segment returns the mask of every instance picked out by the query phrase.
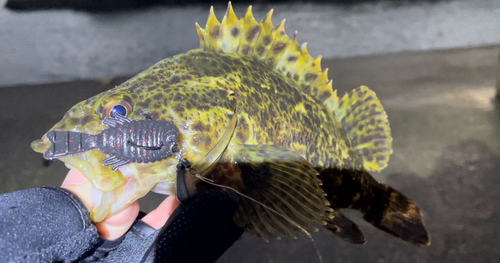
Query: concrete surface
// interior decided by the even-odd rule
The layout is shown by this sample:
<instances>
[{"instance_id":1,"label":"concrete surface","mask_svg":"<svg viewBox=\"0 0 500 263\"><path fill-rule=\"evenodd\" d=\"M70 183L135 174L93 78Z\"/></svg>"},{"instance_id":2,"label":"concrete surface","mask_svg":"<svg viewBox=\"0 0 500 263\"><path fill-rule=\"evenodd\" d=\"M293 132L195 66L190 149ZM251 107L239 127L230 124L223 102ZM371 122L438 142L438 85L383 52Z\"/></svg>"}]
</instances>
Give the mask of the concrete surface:
<instances>
[{"instance_id":1,"label":"concrete surface","mask_svg":"<svg viewBox=\"0 0 500 263\"><path fill-rule=\"evenodd\" d=\"M422 248L407 244L380 231L365 223L354 213L348 213L360 226L368 241L366 245L352 245L342 241L327 231L312 234L326 262L497 262L500 257L500 215L498 211L500 204L500 107L491 100L495 95L496 66L500 45L480 48L425 52L416 52L356 58L325 60L323 65L330 68L330 76L339 90L346 91L362 84L367 84L375 90L383 103L389 116L394 140L394 153L387 169L375 177L390 184L417 201L425 214L425 221L433 241L430 247ZM63 113L73 104L122 82L126 78L117 78L110 81L79 81L55 84L7 87L0 89L0 147L1 193L33 187L60 184L67 170L59 161L48 167L44 167L41 155L32 152L29 146L31 141L38 138L62 117ZM218 261L222 263L231 262L265 262L269 263L286 262L318 262L313 245L305 235L300 235L298 240L272 241L269 245L250 235L245 235ZM155 206L162 197L158 195L148 195L141 203L147 211Z\"/></svg>"},{"instance_id":2,"label":"concrete surface","mask_svg":"<svg viewBox=\"0 0 500 263\"><path fill-rule=\"evenodd\" d=\"M497 99L500 100L500 55L499 53L497 68L497 80L496 84L497 90Z\"/></svg>"},{"instance_id":3,"label":"concrete surface","mask_svg":"<svg viewBox=\"0 0 500 263\"><path fill-rule=\"evenodd\" d=\"M91 79L133 74L162 59L198 47L198 41L194 25L196 20L203 26L208 14L209 4L199 5L153 7L139 10L97 14L67 10L57 10L30 12L16 12L0 8L0 86L33 83L49 83L79 79ZM254 4L254 15L261 20L270 8L275 8L274 22L278 23L282 19L287 18L287 28L290 35L297 29L299 42L307 42L312 55L322 55L326 58L348 57L405 51L413 51L500 44L500 0L450 0L446 1L419 1L409 4L395 4L402 1L382 1L348 6L316 3L312 4L302 3ZM215 8L217 16L221 19L226 8L225 4L217 4ZM237 14L242 16L247 6L233 1ZM0 7L5 2L0 0Z\"/></svg>"}]
</instances>

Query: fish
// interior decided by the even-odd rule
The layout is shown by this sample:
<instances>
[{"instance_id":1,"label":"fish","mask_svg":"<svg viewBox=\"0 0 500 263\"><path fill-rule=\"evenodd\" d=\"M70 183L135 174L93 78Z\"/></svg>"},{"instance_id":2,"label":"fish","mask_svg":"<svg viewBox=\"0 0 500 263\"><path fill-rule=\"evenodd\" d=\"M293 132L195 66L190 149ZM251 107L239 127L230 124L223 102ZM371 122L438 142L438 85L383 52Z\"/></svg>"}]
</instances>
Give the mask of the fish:
<instances>
[{"instance_id":1,"label":"fish","mask_svg":"<svg viewBox=\"0 0 500 263\"><path fill-rule=\"evenodd\" d=\"M239 205L233 221L247 232L263 239L287 237L296 238L296 232L316 230L321 226L346 241L356 244L367 242L364 235L356 224L343 214L343 208L359 211L365 220L381 230L412 244L428 247L430 238L423 222L423 214L415 201L390 186L378 182L371 174L382 171L388 164L392 149L392 139L388 117L375 92L363 85L340 97L328 77L328 69L321 68L321 56L314 58L309 54L305 44L299 44L296 32L291 38L285 33L285 20L275 26L272 21L272 9L260 23L253 17L251 5L243 17L237 18L230 2L221 23L216 17L212 6L204 29L195 24L201 47L160 61L122 84L74 105L42 138L34 141L30 146L49 160L57 159L81 171L92 185L92 197L95 205L91 212L92 222L99 222L108 216L118 212L151 191L167 195L177 194L176 177L181 159L191 163L190 190L195 193L219 186L234 195Z\"/></svg>"}]
</instances>

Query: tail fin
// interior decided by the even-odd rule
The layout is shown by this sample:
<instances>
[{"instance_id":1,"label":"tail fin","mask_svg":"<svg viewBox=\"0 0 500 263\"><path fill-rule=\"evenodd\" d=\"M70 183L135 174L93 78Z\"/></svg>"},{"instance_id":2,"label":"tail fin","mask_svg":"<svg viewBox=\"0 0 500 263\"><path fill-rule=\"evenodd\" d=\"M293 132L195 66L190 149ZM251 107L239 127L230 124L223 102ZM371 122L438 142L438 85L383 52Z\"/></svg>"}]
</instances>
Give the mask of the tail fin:
<instances>
[{"instance_id":1,"label":"tail fin","mask_svg":"<svg viewBox=\"0 0 500 263\"><path fill-rule=\"evenodd\" d=\"M363 213L364 219L376 227L405 241L421 246L426 246L430 245L431 241L430 237L423 224L423 216L421 211L415 201L389 186L384 184L380 184L373 192L373 198L369 206Z\"/></svg>"},{"instance_id":2,"label":"tail fin","mask_svg":"<svg viewBox=\"0 0 500 263\"><path fill-rule=\"evenodd\" d=\"M365 220L380 229L410 243L422 246L426 246L430 244L430 238L423 223L421 210L414 201L391 187L377 182L367 171L328 169L321 172L319 176L323 184L322 188L328 196L327 198L335 212L344 208L357 210L361 212ZM341 228L346 233L352 237L363 237L356 233L357 229L344 217L339 217L337 221L327 221L327 228L338 235L335 225Z\"/></svg>"}]
</instances>

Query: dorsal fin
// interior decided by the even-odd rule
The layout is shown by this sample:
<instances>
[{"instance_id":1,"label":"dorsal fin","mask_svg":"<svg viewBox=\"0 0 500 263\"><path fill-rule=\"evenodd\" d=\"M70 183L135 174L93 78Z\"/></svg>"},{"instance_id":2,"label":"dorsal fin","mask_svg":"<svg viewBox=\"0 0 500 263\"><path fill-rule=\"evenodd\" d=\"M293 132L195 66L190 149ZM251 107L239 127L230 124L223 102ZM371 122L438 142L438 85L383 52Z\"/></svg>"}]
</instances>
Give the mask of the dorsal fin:
<instances>
[{"instance_id":1,"label":"dorsal fin","mask_svg":"<svg viewBox=\"0 0 500 263\"><path fill-rule=\"evenodd\" d=\"M258 23L252 13L252 5L248 8L244 17L239 19L234 12L230 1L222 23L217 20L212 7L204 30L196 23L197 30L200 40L200 47L205 50L256 57L293 80L307 93L316 98L332 116L342 123L354 145L355 149L359 152L363 159L364 168L370 171L380 171L386 166L392 150L392 139L386 113L374 92L363 86L346 95L340 100L337 95L337 91L332 89L332 81L328 79L328 69L321 70L321 55L314 59L309 55L305 43L300 46L296 38L296 31L292 39L288 37L285 31L285 19L276 28L271 21L272 8L262 22ZM347 114L355 111L357 115Z\"/></svg>"},{"instance_id":2,"label":"dorsal fin","mask_svg":"<svg viewBox=\"0 0 500 263\"><path fill-rule=\"evenodd\" d=\"M271 9L260 23L256 21L252 13L252 5L248 8L244 17L239 19L234 12L230 1L222 23L217 20L212 7L204 30L196 23L197 30L200 40L200 47L205 50L209 50L226 53L230 53L256 57L270 66L297 82L303 90L317 99L333 116L333 111L338 105L339 98L332 88L332 82L328 78L328 69L321 70L321 55L315 59L310 56L307 50L306 44L299 45L296 31L293 38L289 38L285 31L285 19L276 28L271 21L273 10Z\"/></svg>"}]
</instances>

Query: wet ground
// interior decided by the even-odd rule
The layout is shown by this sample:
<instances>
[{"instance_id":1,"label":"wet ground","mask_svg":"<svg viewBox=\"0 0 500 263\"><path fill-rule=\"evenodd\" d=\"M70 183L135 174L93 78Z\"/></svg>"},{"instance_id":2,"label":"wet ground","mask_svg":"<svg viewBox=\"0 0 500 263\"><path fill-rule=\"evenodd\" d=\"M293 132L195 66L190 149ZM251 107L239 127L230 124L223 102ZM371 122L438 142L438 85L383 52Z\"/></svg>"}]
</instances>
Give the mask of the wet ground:
<instances>
[{"instance_id":1,"label":"wet ground","mask_svg":"<svg viewBox=\"0 0 500 263\"><path fill-rule=\"evenodd\" d=\"M321 231L313 235L325 262L497 262L500 257L500 215L498 211L500 204L500 106L494 102L497 59L500 46L489 46L480 48L394 54L344 59L324 60L323 65L330 68L330 76L334 81L334 86L343 92L365 83L376 91L389 116L394 140L394 151L388 168L376 177L415 199L423 209L426 225L432 237L432 245L426 248L416 247L398 240L364 223L354 212L348 215L359 223L368 241L366 245L353 245L345 243L327 231ZM0 147L1 193L33 187L59 185L67 170L59 161L45 168L41 155L33 152L29 146L31 141L38 138L56 122L71 105L120 83L127 77L101 81L91 80L52 84L0 88ZM304 234L297 240L272 241L269 245L250 235L244 235L218 262L318 262L313 245ZM163 197L151 194L142 203L144 209L151 209Z\"/></svg>"}]
</instances>

